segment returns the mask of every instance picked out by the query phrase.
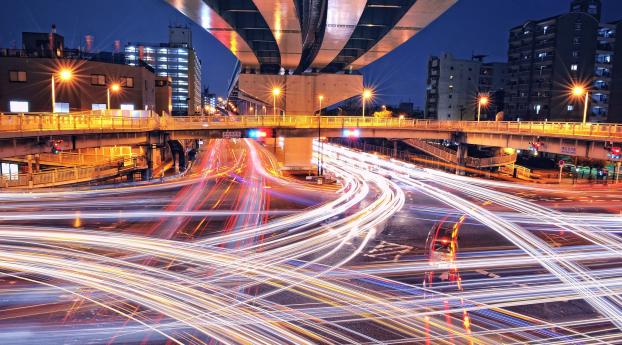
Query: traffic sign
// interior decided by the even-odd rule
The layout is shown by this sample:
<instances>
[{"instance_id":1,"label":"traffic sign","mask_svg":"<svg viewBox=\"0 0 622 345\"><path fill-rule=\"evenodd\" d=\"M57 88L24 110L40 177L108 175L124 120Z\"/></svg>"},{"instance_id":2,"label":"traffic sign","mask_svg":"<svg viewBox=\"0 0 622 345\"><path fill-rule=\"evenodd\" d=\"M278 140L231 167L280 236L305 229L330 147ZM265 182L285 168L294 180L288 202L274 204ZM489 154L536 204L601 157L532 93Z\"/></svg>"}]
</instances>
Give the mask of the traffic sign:
<instances>
[{"instance_id":1,"label":"traffic sign","mask_svg":"<svg viewBox=\"0 0 622 345\"><path fill-rule=\"evenodd\" d=\"M564 160L560 160L558 163L558 164L560 168L564 167L565 163L565 162Z\"/></svg>"}]
</instances>

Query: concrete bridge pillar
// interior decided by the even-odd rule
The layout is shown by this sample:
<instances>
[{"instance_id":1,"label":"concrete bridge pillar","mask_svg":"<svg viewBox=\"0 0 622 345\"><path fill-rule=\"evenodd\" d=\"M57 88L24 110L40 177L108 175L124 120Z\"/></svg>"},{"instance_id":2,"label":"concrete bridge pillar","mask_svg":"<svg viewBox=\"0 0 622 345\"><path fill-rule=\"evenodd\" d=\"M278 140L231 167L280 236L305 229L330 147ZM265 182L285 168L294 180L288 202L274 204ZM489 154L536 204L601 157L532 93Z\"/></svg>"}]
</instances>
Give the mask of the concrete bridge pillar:
<instances>
[{"instance_id":1,"label":"concrete bridge pillar","mask_svg":"<svg viewBox=\"0 0 622 345\"><path fill-rule=\"evenodd\" d=\"M466 162L468 155L468 145L463 143L459 143L457 149L457 163L458 167L456 169L456 174L460 175L464 175L465 173L464 167L466 166Z\"/></svg>"}]
</instances>

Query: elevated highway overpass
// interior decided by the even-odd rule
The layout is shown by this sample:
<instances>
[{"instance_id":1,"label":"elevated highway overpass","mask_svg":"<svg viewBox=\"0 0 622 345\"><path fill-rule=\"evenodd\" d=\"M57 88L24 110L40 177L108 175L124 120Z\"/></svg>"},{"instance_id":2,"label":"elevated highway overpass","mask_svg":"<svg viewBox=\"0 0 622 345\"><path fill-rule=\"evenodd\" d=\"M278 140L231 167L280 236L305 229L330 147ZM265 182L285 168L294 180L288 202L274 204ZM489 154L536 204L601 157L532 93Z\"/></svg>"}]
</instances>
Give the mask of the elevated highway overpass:
<instances>
[{"instance_id":1,"label":"elevated highway overpass","mask_svg":"<svg viewBox=\"0 0 622 345\"><path fill-rule=\"evenodd\" d=\"M591 124L552 122L435 121L391 118L385 119L355 116L247 116L225 117L162 117L150 112L142 112L137 116L124 116L101 112L87 112L72 114L32 114L0 115L0 158L45 152L49 149L46 143L50 140L63 140L61 145L64 150L92 147L123 145L156 145L168 140L247 137L250 129L264 129L268 136L290 138L333 137L344 137L345 132L364 138L411 139L430 139L449 140L462 144L529 149L531 144L537 141L540 145L540 151L574 156L607 159L607 144L619 145L622 141L622 124Z\"/></svg>"}]
</instances>

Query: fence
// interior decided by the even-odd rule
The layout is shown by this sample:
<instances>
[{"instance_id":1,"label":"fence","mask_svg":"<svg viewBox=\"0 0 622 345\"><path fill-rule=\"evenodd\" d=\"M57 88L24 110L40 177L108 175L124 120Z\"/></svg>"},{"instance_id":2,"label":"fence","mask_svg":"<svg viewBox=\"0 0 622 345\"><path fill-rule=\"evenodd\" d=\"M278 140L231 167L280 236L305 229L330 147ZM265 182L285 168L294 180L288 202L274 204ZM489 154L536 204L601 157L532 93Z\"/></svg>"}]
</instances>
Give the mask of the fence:
<instances>
[{"instance_id":1,"label":"fence","mask_svg":"<svg viewBox=\"0 0 622 345\"><path fill-rule=\"evenodd\" d=\"M541 136L584 137L601 138L611 140L622 140L622 124L588 124L565 122L454 121L448 121L350 116L310 116L306 115L294 116L216 116L204 117L200 116L182 117L160 116L150 111L100 110L67 114L51 113L0 114L0 134L13 135L17 132L22 134L52 131L121 131L133 130L138 131L200 129L213 128L217 129L267 127L315 128L319 126L325 128L397 128L425 130L515 134Z\"/></svg>"},{"instance_id":2,"label":"fence","mask_svg":"<svg viewBox=\"0 0 622 345\"><path fill-rule=\"evenodd\" d=\"M146 167L145 161L139 157L133 157L108 164L97 166L79 166L68 168L52 169L30 174L21 174L9 176L0 176L0 187L4 188L19 187L42 187L76 183L110 177L118 175L121 171L142 168Z\"/></svg>"}]
</instances>

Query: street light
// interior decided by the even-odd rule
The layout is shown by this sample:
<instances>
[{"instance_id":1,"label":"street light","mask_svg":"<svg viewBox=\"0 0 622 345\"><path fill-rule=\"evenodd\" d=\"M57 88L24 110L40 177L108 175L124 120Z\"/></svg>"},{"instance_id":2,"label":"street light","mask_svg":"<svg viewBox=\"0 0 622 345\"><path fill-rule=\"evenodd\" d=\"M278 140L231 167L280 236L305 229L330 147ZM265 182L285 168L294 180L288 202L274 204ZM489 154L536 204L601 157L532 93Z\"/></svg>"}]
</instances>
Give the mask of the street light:
<instances>
[{"instance_id":1,"label":"street light","mask_svg":"<svg viewBox=\"0 0 622 345\"><path fill-rule=\"evenodd\" d=\"M56 74L59 74L58 75L59 80L63 82L67 82L71 80L73 77L73 72L71 69L67 68L62 68L55 74L52 74L51 79L51 95L52 109L52 113L56 112L55 111L56 98L55 97L55 84Z\"/></svg>"},{"instance_id":2,"label":"street light","mask_svg":"<svg viewBox=\"0 0 622 345\"><path fill-rule=\"evenodd\" d=\"M276 98L280 95L281 91L281 89L277 87L276 87L272 89L273 101L273 114L276 118Z\"/></svg>"},{"instance_id":3,"label":"street light","mask_svg":"<svg viewBox=\"0 0 622 345\"><path fill-rule=\"evenodd\" d=\"M318 148L317 167L317 171L318 177L322 175L321 166L322 147L321 140L321 120L322 102L324 98L324 96L319 94L318 98L319 102L318 121L318 142L317 140Z\"/></svg>"},{"instance_id":4,"label":"street light","mask_svg":"<svg viewBox=\"0 0 622 345\"><path fill-rule=\"evenodd\" d=\"M372 89L366 88L363 90L362 99L362 116L365 117L365 113L366 101L372 97L373 95Z\"/></svg>"},{"instance_id":5,"label":"street light","mask_svg":"<svg viewBox=\"0 0 622 345\"><path fill-rule=\"evenodd\" d=\"M478 107L477 120L479 123L481 115L481 110L482 106L486 107L488 105L489 101L489 97L484 95L480 95L478 99Z\"/></svg>"},{"instance_id":6,"label":"street light","mask_svg":"<svg viewBox=\"0 0 622 345\"><path fill-rule=\"evenodd\" d=\"M107 89L107 110L111 110L111 100L110 102L111 96L111 92L118 93L120 90L121 89L120 84L116 83L112 83Z\"/></svg>"},{"instance_id":7,"label":"street light","mask_svg":"<svg viewBox=\"0 0 622 345\"><path fill-rule=\"evenodd\" d=\"M584 87L580 85L574 85L572 89L572 94L573 96L578 97L584 96L584 100L583 119L581 123L586 124L587 119L587 115L589 100L589 91Z\"/></svg>"}]
</instances>

